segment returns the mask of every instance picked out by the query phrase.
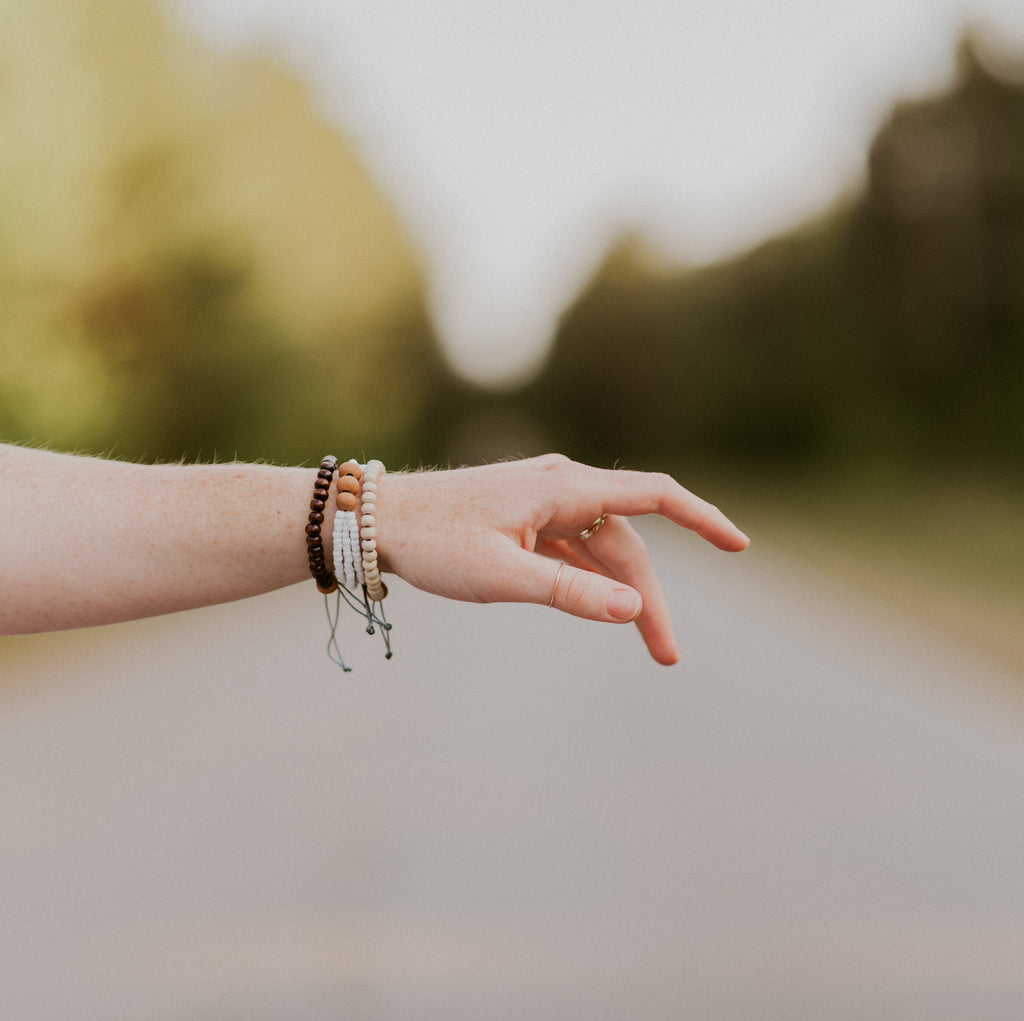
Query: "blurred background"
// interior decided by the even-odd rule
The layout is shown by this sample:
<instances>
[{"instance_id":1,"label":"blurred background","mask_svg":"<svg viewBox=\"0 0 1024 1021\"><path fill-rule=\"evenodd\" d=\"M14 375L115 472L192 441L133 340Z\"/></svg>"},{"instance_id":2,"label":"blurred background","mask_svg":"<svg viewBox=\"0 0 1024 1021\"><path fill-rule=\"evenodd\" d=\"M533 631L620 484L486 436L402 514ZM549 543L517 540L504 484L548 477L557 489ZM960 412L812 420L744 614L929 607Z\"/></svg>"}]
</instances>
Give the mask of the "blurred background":
<instances>
[{"instance_id":1,"label":"blurred background","mask_svg":"<svg viewBox=\"0 0 1024 1021\"><path fill-rule=\"evenodd\" d=\"M389 464L462 463L556 449L595 463L666 467L779 538L879 587L1024 667L1019 629L1000 607L1020 597L1024 274L1024 17L1016 3L881 2L853 10L792 0L782 5L597 4L447 5L423 13L402 5L104 0L84 12L57 0L5 5L0 179L0 436L129 458L258 458L307 463L326 445L377 453ZM892 562L913 563L905 592L894 586Z\"/></svg>"},{"instance_id":2,"label":"blurred background","mask_svg":"<svg viewBox=\"0 0 1024 1021\"><path fill-rule=\"evenodd\" d=\"M741 750L727 706L760 705L766 719L814 739L823 720L785 711L822 681L839 705L870 675L862 728L885 705L932 749L938 785L949 733L992 799L992 815L957 814L951 873L999 875L971 840L1016 841L1022 813L993 777L1019 781L1019 735L986 731L994 718L1018 720L1024 648L1024 10L1016 0L734 3L434 3L430 5L220 0L0 0L0 438L132 459L260 459L313 464L325 450L382 457L389 465L456 464L555 450L603 465L666 468L725 508L767 553L743 569L687 559L666 585L704 631L692 641L694 687L682 694L651 679L640 710L624 710L615 687L636 672L582 632L550 632L555 680L535 663L529 698L567 722L599 691L611 743L628 730L639 789L727 757L697 815L726 843L751 840L725 823ZM366 880L359 933L324 921L326 945L363 962L336 976L334 950L317 949L307 1017L435 1016L381 993L392 975L367 963L367 944L412 964L400 974L413 1004L437 994L437 1016L498 1016L494 989L534 989L508 1016L624 1016L578 996L645 927L667 924L634 872L635 914L612 896L593 956L571 957L585 882L560 916L537 883L538 860L593 793L605 754L545 725L533 761L571 770L544 813L535 802L480 824L493 790L483 785L454 809L413 769L392 780L395 811L420 813L406 831L347 786L367 768L314 734L316 755L297 771L275 805L295 834L323 840L321 804L294 803L294 791L325 772L371 835L347 836L333 864ZM982 966L945 998L954 1016L1020 1017L1024 988L1012 977L1024 951L1020 870L1004 872L999 918L944 914L938 945L859 918L839 940L847 956L801 957L828 916L825 910L757 971L778 914L800 900L799 869L829 869L779 851L793 825L791 804L752 832L792 866L771 898L727 925L714 898L688 903L718 949L679 945L704 968L699 1017L821 1016L820 1007L879 968L891 983L842 1017L936 1017L934 973L885 967L904 950L950 964L961 932L975 931ZM155 775L195 753L223 778L224 754L240 772L282 710L274 656L225 665L210 627L251 649L241 618L211 614L91 634L4 641L0 658L16 708L39 685L55 698L9 724L10 804L29 818L52 796L56 815L93 795L74 787L82 759L53 765L54 717L78 680L107 708L92 738L104 744L124 719L157 721L159 696L138 679L153 670L194 708L198 682L228 719L240 669L259 705L231 753L181 733L150 761ZM523 716L514 650L498 668L484 654L504 626L497 617L462 619L404 592L424 623L409 636L407 664L427 662L441 621L449 641L470 625L480 658L453 676L471 715L440 725L431 678L419 667L384 699L403 719L398 731L364 689L355 713L385 745L401 736L450 784L487 755L471 725L507 727L506 766L539 798L545 781L512 752ZM436 843L473 817L467 841L483 858L512 822L536 836L527 854L466 894L473 856ZM468 949L490 904L507 908L527 887L545 909L502 932L524 969ZM624 1005L651 990L646 1018L687 1015L672 952L635 972ZM317 945L316 926L284 931L268 921L246 962L274 958L283 983L306 981L276 951ZM18 952L44 975L47 952L65 965L82 949L59 914ZM680 832L655 830L573 866L592 881ZM187 767L186 789L212 791L208 807L179 821L195 830L248 791L240 774L228 787ZM411 861L434 861L433 881L462 891L398 925L391 915L417 904ZM900 759L877 785L916 804L940 795ZM692 757L676 759L662 726L697 709L726 728L686 731ZM901 840L877 837L900 861L924 854L912 814L891 810ZM435 907L478 913L430 958ZM764 673L764 644L722 633L711 605L776 651L796 646ZM190 1016L261 1016L228 991L195 1010ZM814 817L842 827L845 782L835 776ZM33 755L72 786L41 791L20 774ZM827 851L841 856L880 823L873 807ZM303 630L308 600L251 611ZM786 751L757 727L746 769ZM709 883L724 844L687 850ZM10 887L9 917L38 917L39 903ZM785 620L774 618L774 588L805 593ZM105 921L121 953L132 929L120 907ZM548 954L569 954L563 987L540 966ZM715 593L718 569L736 586L703 607L688 588ZM182 854L156 823L140 847ZM746 962L749 1003L726 965L732 953ZM678 541L655 528L650 541L675 565ZM359 986L362 1005L335 1013L333 995ZM104 784L134 759L94 761ZM411 705L456 742L449 757ZM204 983L252 974L208 963ZM809 782L794 759L766 777ZM821 599L846 602L807 633ZM805 984L787 1000L783 973L804 969ZM929 887L907 927L927 926ZM159 782L134 794L178 802ZM893 653L883 666L862 660L874 646ZM622 803L596 800L606 817L622 819ZM556 707L538 677L569 692ZM43 858L69 846L58 826ZM236 929L207 937L226 954ZM41 843L5 850L38 861ZM862 871L888 883L863 849ZM129 690L144 702L122 718ZM170 887L197 875L185 863ZM515 626L543 634L529 614ZM124 822L111 808L107 838ZM953 807L978 803L971 787Z\"/></svg>"}]
</instances>

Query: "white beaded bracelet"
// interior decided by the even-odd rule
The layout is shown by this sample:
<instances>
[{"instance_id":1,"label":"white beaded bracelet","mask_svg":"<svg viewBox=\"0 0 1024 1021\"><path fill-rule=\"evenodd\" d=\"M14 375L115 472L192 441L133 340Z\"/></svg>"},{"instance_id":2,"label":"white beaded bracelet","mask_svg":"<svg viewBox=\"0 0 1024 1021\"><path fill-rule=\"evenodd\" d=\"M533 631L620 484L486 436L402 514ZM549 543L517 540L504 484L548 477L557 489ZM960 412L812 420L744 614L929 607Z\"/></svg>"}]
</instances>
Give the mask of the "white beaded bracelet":
<instances>
[{"instance_id":1,"label":"white beaded bracelet","mask_svg":"<svg viewBox=\"0 0 1024 1021\"><path fill-rule=\"evenodd\" d=\"M359 542L359 526L356 512L351 512L346 516L347 538L347 556L351 562L351 569L355 580L354 589L359 590L364 584L364 573Z\"/></svg>"},{"instance_id":2,"label":"white beaded bracelet","mask_svg":"<svg viewBox=\"0 0 1024 1021\"><path fill-rule=\"evenodd\" d=\"M361 585L356 572L356 565L359 564L359 576L362 574L361 559L356 556L352 538L353 530L357 528L355 511L338 510L335 516L333 528L333 554L336 578L350 591L356 592Z\"/></svg>"},{"instance_id":3,"label":"white beaded bracelet","mask_svg":"<svg viewBox=\"0 0 1024 1021\"><path fill-rule=\"evenodd\" d=\"M373 602L380 602L388 593L380 575L376 545L376 514L377 480L385 471L384 465L378 460L371 460L364 467L361 482L361 506L359 512L359 542L362 566L367 595Z\"/></svg>"}]
</instances>

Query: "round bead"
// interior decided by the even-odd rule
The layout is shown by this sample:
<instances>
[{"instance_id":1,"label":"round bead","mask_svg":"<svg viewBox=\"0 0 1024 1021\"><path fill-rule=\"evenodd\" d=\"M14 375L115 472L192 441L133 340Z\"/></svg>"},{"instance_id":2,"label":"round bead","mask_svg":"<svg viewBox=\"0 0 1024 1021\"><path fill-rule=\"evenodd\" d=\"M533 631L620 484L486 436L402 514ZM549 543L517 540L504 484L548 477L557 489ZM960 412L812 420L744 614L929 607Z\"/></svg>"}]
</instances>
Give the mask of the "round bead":
<instances>
[{"instance_id":1,"label":"round bead","mask_svg":"<svg viewBox=\"0 0 1024 1021\"><path fill-rule=\"evenodd\" d=\"M375 552L376 548L375 540L367 539L361 542L361 548L365 553Z\"/></svg>"},{"instance_id":2,"label":"round bead","mask_svg":"<svg viewBox=\"0 0 1024 1021\"><path fill-rule=\"evenodd\" d=\"M376 536L376 529L372 526L364 526L360 532L362 539L367 540L375 540Z\"/></svg>"},{"instance_id":3,"label":"round bead","mask_svg":"<svg viewBox=\"0 0 1024 1021\"><path fill-rule=\"evenodd\" d=\"M323 512L326 507L326 502L318 497L314 497L310 503L310 510L316 512Z\"/></svg>"},{"instance_id":4,"label":"round bead","mask_svg":"<svg viewBox=\"0 0 1024 1021\"><path fill-rule=\"evenodd\" d=\"M354 476L350 475L346 475L339 478L338 483L338 491L356 494L360 491L360 481Z\"/></svg>"},{"instance_id":5,"label":"round bead","mask_svg":"<svg viewBox=\"0 0 1024 1021\"><path fill-rule=\"evenodd\" d=\"M370 501L371 502L364 502L361 508L361 512L363 516L375 515L376 511L376 506L374 502Z\"/></svg>"},{"instance_id":6,"label":"round bead","mask_svg":"<svg viewBox=\"0 0 1024 1021\"><path fill-rule=\"evenodd\" d=\"M354 511L358 505L358 497L353 493L343 491L338 493L336 499L336 503L339 510L346 511Z\"/></svg>"},{"instance_id":7,"label":"round bead","mask_svg":"<svg viewBox=\"0 0 1024 1021\"><path fill-rule=\"evenodd\" d=\"M363 492L376 494L377 490L377 483L371 479L363 482L362 487Z\"/></svg>"},{"instance_id":8,"label":"round bead","mask_svg":"<svg viewBox=\"0 0 1024 1021\"><path fill-rule=\"evenodd\" d=\"M350 460L340 466L338 470L341 475L354 476L357 480L362 478L362 469L357 462Z\"/></svg>"},{"instance_id":9,"label":"round bead","mask_svg":"<svg viewBox=\"0 0 1024 1021\"><path fill-rule=\"evenodd\" d=\"M323 594L328 595L337 590L338 586L337 579L332 575L327 575L316 579L316 584L319 591Z\"/></svg>"},{"instance_id":10,"label":"round bead","mask_svg":"<svg viewBox=\"0 0 1024 1021\"><path fill-rule=\"evenodd\" d=\"M309 520L311 524L322 524L324 520L324 513L317 511L312 511L309 516Z\"/></svg>"},{"instance_id":11,"label":"round bead","mask_svg":"<svg viewBox=\"0 0 1024 1021\"><path fill-rule=\"evenodd\" d=\"M366 513L364 507L364 512L360 520L360 524L364 527L368 526L372 527L375 526L375 517L373 513Z\"/></svg>"},{"instance_id":12,"label":"round bead","mask_svg":"<svg viewBox=\"0 0 1024 1021\"><path fill-rule=\"evenodd\" d=\"M321 466L317 473L318 479L324 480L328 482L333 478L334 471L328 467Z\"/></svg>"},{"instance_id":13,"label":"round bead","mask_svg":"<svg viewBox=\"0 0 1024 1021\"><path fill-rule=\"evenodd\" d=\"M305 529L308 538L321 538L321 529L320 524L311 522L311 523L307 525Z\"/></svg>"}]
</instances>

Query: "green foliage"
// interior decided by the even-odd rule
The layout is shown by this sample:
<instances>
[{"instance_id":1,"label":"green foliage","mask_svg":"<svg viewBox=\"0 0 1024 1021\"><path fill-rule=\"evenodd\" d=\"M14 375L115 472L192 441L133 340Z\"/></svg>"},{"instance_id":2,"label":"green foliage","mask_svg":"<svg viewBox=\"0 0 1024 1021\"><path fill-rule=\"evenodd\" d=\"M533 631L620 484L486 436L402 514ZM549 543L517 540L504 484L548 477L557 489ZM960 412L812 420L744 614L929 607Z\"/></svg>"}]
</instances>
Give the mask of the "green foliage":
<instances>
[{"instance_id":1,"label":"green foliage","mask_svg":"<svg viewBox=\"0 0 1024 1021\"><path fill-rule=\"evenodd\" d=\"M520 393L494 398L452 378L436 349L415 252L345 138L322 120L296 78L267 60L212 53L173 29L150 0L0 0L0 438L149 458L233 457L312 461L326 449L405 460L467 460L550 447L599 463L668 464L713 458L793 466L836 464L901 470L910 464L1024 465L1024 85L996 75L964 44L959 79L946 96L896 107L872 146L866 187L814 221L729 263L683 271L657 265L632 238L619 244L564 319L549 361L538 380Z\"/></svg>"},{"instance_id":2,"label":"green foliage","mask_svg":"<svg viewBox=\"0 0 1024 1021\"><path fill-rule=\"evenodd\" d=\"M445 374L426 315L419 264L394 215L345 139L319 117L302 84L269 60L216 54L174 30L150 0L32 0L0 0L0 253L0 437L144 458L221 457L315 460L327 449L404 459L424 446L419 430L434 379Z\"/></svg>"},{"instance_id":3,"label":"green foliage","mask_svg":"<svg viewBox=\"0 0 1024 1021\"><path fill-rule=\"evenodd\" d=\"M610 255L590 286L565 317L547 368L521 398L559 447L587 460L670 463L709 456L761 463L812 465L828 462L899 469L911 464L986 463L1000 470L1024 468L1024 86L994 75L965 43L959 80L946 96L897 107L873 144L867 187L814 222L727 263L680 273L652 267L635 241L626 241Z\"/></svg>"}]
</instances>

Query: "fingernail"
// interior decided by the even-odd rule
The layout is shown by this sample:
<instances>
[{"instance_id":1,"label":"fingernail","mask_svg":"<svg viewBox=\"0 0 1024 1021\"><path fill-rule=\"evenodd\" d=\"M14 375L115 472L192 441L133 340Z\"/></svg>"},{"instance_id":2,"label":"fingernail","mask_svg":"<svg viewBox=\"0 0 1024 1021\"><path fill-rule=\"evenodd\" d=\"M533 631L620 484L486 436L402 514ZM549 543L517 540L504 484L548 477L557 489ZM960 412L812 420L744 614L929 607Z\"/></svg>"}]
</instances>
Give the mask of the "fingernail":
<instances>
[{"instance_id":1,"label":"fingernail","mask_svg":"<svg viewBox=\"0 0 1024 1021\"><path fill-rule=\"evenodd\" d=\"M637 617L641 609L641 601L638 594L628 589L617 589L611 593L606 608L609 616L622 621L632 621Z\"/></svg>"}]
</instances>

